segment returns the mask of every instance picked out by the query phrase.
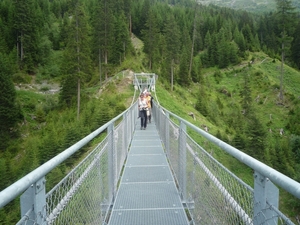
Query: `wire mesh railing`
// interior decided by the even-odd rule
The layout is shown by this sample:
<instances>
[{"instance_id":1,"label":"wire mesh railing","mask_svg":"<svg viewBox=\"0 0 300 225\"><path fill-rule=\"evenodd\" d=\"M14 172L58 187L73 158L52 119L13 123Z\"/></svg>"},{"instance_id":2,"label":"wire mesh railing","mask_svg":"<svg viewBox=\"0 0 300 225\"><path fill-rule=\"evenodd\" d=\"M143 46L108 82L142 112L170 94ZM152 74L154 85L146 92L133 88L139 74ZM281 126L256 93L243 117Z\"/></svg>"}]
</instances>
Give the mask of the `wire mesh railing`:
<instances>
[{"instance_id":1,"label":"wire mesh railing","mask_svg":"<svg viewBox=\"0 0 300 225\"><path fill-rule=\"evenodd\" d=\"M20 199L21 205L21 219L17 224L21 225L38 224L98 224L106 224L109 213L115 197L118 183L127 154L134 130L138 112L136 102L128 109L89 135L27 175L7 188L0 192L0 208L4 207L11 201L21 195ZM104 139L73 169L57 184L49 191L46 194L46 185L47 175L63 162L103 132L106 132Z\"/></svg>"},{"instance_id":2,"label":"wire mesh railing","mask_svg":"<svg viewBox=\"0 0 300 225\"><path fill-rule=\"evenodd\" d=\"M295 197L300 198L300 184L247 155L221 141L162 107L155 105L153 110L153 114L157 122L157 128L161 137L171 167L183 202L186 206L192 224L252 224L256 225L261 224L294 224L290 219L279 210L279 194L278 189L272 182L294 195ZM213 157L208 151L214 152L221 151L228 153L236 158L254 171L254 188L250 186L226 168ZM189 136L189 132L196 134L197 138L197 143Z\"/></svg>"},{"instance_id":3,"label":"wire mesh railing","mask_svg":"<svg viewBox=\"0 0 300 225\"><path fill-rule=\"evenodd\" d=\"M155 105L152 111L158 129L183 203L186 208L191 224L244 224L248 225L269 224L295 224L279 210L278 189L273 183L281 187L298 198L300 198L300 184L247 155L230 146L165 109ZM136 103L132 107L86 137L9 187L0 192L0 209L21 194L21 219L17 224L106 224L116 194L118 182L120 178L130 142L133 134L138 112ZM86 157L55 186L50 191L46 192L46 182L48 173L100 134L106 131L106 136ZM254 171L254 185L251 187L216 160L208 151L212 152L223 151L236 158ZM191 130L197 137L197 141L190 137Z\"/></svg>"},{"instance_id":4,"label":"wire mesh railing","mask_svg":"<svg viewBox=\"0 0 300 225\"><path fill-rule=\"evenodd\" d=\"M46 203L47 201L47 224L99 224L99 221L103 221L111 200L109 199L108 172L109 171L108 164L108 142L106 137L91 153L60 182L47 194Z\"/></svg>"}]
</instances>

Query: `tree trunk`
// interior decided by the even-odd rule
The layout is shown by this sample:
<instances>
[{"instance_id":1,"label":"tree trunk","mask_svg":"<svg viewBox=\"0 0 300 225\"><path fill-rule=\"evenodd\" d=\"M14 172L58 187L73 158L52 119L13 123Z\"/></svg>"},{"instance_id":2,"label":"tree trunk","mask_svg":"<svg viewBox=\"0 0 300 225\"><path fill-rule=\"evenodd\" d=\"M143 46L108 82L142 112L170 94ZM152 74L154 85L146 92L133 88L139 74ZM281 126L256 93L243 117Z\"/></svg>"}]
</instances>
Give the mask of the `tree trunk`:
<instances>
[{"instance_id":1,"label":"tree trunk","mask_svg":"<svg viewBox=\"0 0 300 225\"><path fill-rule=\"evenodd\" d=\"M77 91L77 120L79 120L80 110L80 59L79 52L80 54L79 39L79 35L78 31L79 27L77 13L76 14L76 30L77 28L76 33L77 55L77 74L78 78Z\"/></svg>"},{"instance_id":2,"label":"tree trunk","mask_svg":"<svg viewBox=\"0 0 300 225\"><path fill-rule=\"evenodd\" d=\"M20 58L22 62L24 58L24 54L23 41L23 31L21 32L20 43Z\"/></svg>"},{"instance_id":3,"label":"tree trunk","mask_svg":"<svg viewBox=\"0 0 300 225\"><path fill-rule=\"evenodd\" d=\"M108 58L108 53L106 49L104 53L105 55L104 54L105 60L104 58L105 62L105 80L107 80L108 76L107 70Z\"/></svg>"},{"instance_id":4,"label":"tree trunk","mask_svg":"<svg viewBox=\"0 0 300 225\"><path fill-rule=\"evenodd\" d=\"M150 54L149 59L149 69L152 70L152 56Z\"/></svg>"},{"instance_id":5,"label":"tree trunk","mask_svg":"<svg viewBox=\"0 0 300 225\"><path fill-rule=\"evenodd\" d=\"M174 78L174 74L172 73L174 73L173 69L174 59L172 59L171 66L171 91L173 91L173 83L174 81L173 82Z\"/></svg>"},{"instance_id":6,"label":"tree trunk","mask_svg":"<svg viewBox=\"0 0 300 225\"><path fill-rule=\"evenodd\" d=\"M189 77L191 77L191 74L193 61L194 45L195 41L196 25L197 12L197 8L196 7L195 13L193 27L193 34L192 41L191 54L190 58L189 73Z\"/></svg>"},{"instance_id":7,"label":"tree trunk","mask_svg":"<svg viewBox=\"0 0 300 225\"><path fill-rule=\"evenodd\" d=\"M78 93L77 100L78 100L77 103L77 107L78 105L77 110L77 120L79 120L80 112L80 78L78 78L78 91L77 89Z\"/></svg>"},{"instance_id":8,"label":"tree trunk","mask_svg":"<svg viewBox=\"0 0 300 225\"><path fill-rule=\"evenodd\" d=\"M132 19L130 14L129 16L129 27L130 37L132 37Z\"/></svg>"},{"instance_id":9,"label":"tree trunk","mask_svg":"<svg viewBox=\"0 0 300 225\"><path fill-rule=\"evenodd\" d=\"M107 41L108 38L107 31L108 33L107 28L107 24L108 22L106 18L108 17L106 15L105 20L105 47L104 54L105 60L104 58L105 62L105 80L107 80L107 72L108 56L108 49L107 51L108 45L107 47L108 43L108 39ZM107 8L107 1L105 0L105 15L109 14L108 13Z\"/></svg>"},{"instance_id":10,"label":"tree trunk","mask_svg":"<svg viewBox=\"0 0 300 225\"><path fill-rule=\"evenodd\" d=\"M282 46L281 61L281 69L280 73L281 71L280 78L280 93L279 97L282 104L283 102L284 97L283 94L283 84L284 68L284 57L285 59L284 54L284 33L283 36Z\"/></svg>"},{"instance_id":11,"label":"tree trunk","mask_svg":"<svg viewBox=\"0 0 300 225\"><path fill-rule=\"evenodd\" d=\"M100 88L102 85L102 72L101 57L101 49L99 49L99 72L100 84Z\"/></svg>"}]
</instances>

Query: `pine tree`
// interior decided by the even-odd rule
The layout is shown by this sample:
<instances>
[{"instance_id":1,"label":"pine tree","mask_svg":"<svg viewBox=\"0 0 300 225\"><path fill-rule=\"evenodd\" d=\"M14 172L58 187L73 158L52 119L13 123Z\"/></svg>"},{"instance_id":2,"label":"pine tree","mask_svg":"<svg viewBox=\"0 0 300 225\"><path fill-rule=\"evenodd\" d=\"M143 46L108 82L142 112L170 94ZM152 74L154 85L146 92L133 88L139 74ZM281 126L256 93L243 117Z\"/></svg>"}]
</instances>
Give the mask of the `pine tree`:
<instances>
[{"instance_id":1,"label":"pine tree","mask_svg":"<svg viewBox=\"0 0 300 225\"><path fill-rule=\"evenodd\" d=\"M296 16L294 12L295 8L292 5L292 1L288 0L276 0L277 7L277 11L278 27L281 32L280 38L281 46L281 65L280 86L280 93L279 97L282 102L283 100L283 83L284 69L283 67L285 59L286 49L290 47L291 46L289 46L292 40L292 35L294 30L296 18Z\"/></svg>"},{"instance_id":2,"label":"pine tree","mask_svg":"<svg viewBox=\"0 0 300 225\"><path fill-rule=\"evenodd\" d=\"M92 22L93 26L93 41L94 57L95 62L99 58L102 64L103 61L104 67L105 79L109 78L108 77L109 60L110 56L114 43L114 22L115 18L113 14L112 4L113 0L99 0L97 5L93 14ZM119 57L113 61L117 61Z\"/></svg>"},{"instance_id":3,"label":"pine tree","mask_svg":"<svg viewBox=\"0 0 300 225\"><path fill-rule=\"evenodd\" d=\"M233 36L234 42L238 45L238 49L239 49L238 53L240 57L244 57L245 56L246 46L245 40L243 34L239 31L237 27L236 27L234 31Z\"/></svg>"},{"instance_id":4,"label":"pine tree","mask_svg":"<svg viewBox=\"0 0 300 225\"><path fill-rule=\"evenodd\" d=\"M132 0L124 0L124 11L126 19L128 26L130 37L132 36L132 17L131 12L132 4Z\"/></svg>"},{"instance_id":5,"label":"pine tree","mask_svg":"<svg viewBox=\"0 0 300 225\"><path fill-rule=\"evenodd\" d=\"M166 42L166 58L169 69L170 78L171 87L171 91L173 91L174 77L174 67L179 58L180 44L179 33L179 29L173 14L170 14L168 18L167 19L164 30L164 34Z\"/></svg>"},{"instance_id":6,"label":"pine tree","mask_svg":"<svg viewBox=\"0 0 300 225\"><path fill-rule=\"evenodd\" d=\"M204 117L205 115L205 117L209 115L208 108L208 104L207 95L205 90L205 86L203 83L201 86L200 84L198 98L195 106L196 110L200 112Z\"/></svg>"},{"instance_id":7,"label":"pine tree","mask_svg":"<svg viewBox=\"0 0 300 225\"><path fill-rule=\"evenodd\" d=\"M298 24L296 28L295 32L293 36L293 40L291 46L291 51L292 58L298 69L300 69L300 38L300 22L298 22Z\"/></svg>"},{"instance_id":8,"label":"pine tree","mask_svg":"<svg viewBox=\"0 0 300 225\"><path fill-rule=\"evenodd\" d=\"M63 71L65 76L64 80L62 84L62 90L60 96L60 102L69 106L73 105L75 97L77 92L77 117L79 120L80 109L81 85L82 81L91 79L91 65L89 43L89 28L85 12L83 6L78 3L75 8L74 14L71 19L71 23L69 31L68 43L65 50Z\"/></svg>"},{"instance_id":9,"label":"pine tree","mask_svg":"<svg viewBox=\"0 0 300 225\"><path fill-rule=\"evenodd\" d=\"M254 113L249 114L251 115L248 114L247 118L247 122L246 133L247 137L246 152L250 155L258 160L263 161L264 161L265 150L266 146L265 144L266 132L264 127L257 117Z\"/></svg>"},{"instance_id":10,"label":"pine tree","mask_svg":"<svg viewBox=\"0 0 300 225\"><path fill-rule=\"evenodd\" d=\"M5 33L5 26L0 16L0 33L3 35L0 35L0 52L3 53L7 53L8 51L7 44L5 38L3 34Z\"/></svg>"},{"instance_id":11,"label":"pine tree","mask_svg":"<svg viewBox=\"0 0 300 225\"><path fill-rule=\"evenodd\" d=\"M191 57L192 41L190 38L187 27L186 29L185 27L183 33L181 40L182 40L182 47L180 57L179 72L178 77L178 83L184 86L188 86L191 82L191 76L189 70Z\"/></svg>"},{"instance_id":12,"label":"pine tree","mask_svg":"<svg viewBox=\"0 0 300 225\"><path fill-rule=\"evenodd\" d=\"M15 12L14 15L14 27L16 31L17 37L16 36L17 44L17 48L19 59L19 64L21 69L25 69L27 72L32 73L34 72L34 69L38 62L38 57L37 51L38 53L39 33L39 27L42 23L38 17L38 8L35 4L34 0L15 0L14 3Z\"/></svg>"},{"instance_id":13,"label":"pine tree","mask_svg":"<svg viewBox=\"0 0 300 225\"><path fill-rule=\"evenodd\" d=\"M126 57L126 53L130 52L132 48L131 42L130 39L129 31L127 28L126 20L125 15L122 13L115 17L114 28L113 43L111 53L109 58L111 63L118 64L120 64Z\"/></svg>"},{"instance_id":14,"label":"pine tree","mask_svg":"<svg viewBox=\"0 0 300 225\"><path fill-rule=\"evenodd\" d=\"M247 24L242 28L242 32L246 42L246 48L251 51L253 50L253 49L254 43L253 45L254 39L251 28L250 28L249 24Z\"/></svg>"},{"instance_id":15,"label":"pine tree","mask_svg":"<svg viewBox=\"0 0 300 225\"><path fill-rule=\"evenodd\" d=\"M224 68L228 66L230 61L229 56L229 45L225 38L225 32L223 28L221 28L218 34L217 41L217 53L218 58L217 59L217 63L219 67L220 68Z\"/></svg>"},{"instance_id":16,"label":"pine tree","mask_svg":"<svg viewBox=\"0 0 300 225\"><path fill-rule=\"evenodd\" d=\"M217 36L216 34L212 34L211 36L212 38L210 39L212 39L210 43L210 46L208 46L208 51L207 49L208 55L208 61L209 65L207 66L213 66L217 65L219 56L218 53L218 47L217 49L218 44L217 40Z\"/></svg>"},{"instance_id":17,"label":"pine tree","mask_svg":"<svg viewBox=\"0 0 300 225\"><path fill-rule=\"evenodd\" d=\"M178 78L179 76L178 83L183 86L188 86L191 82L191 78L189 75L189 63L190 57L189 59L190 52L190 48L186 47L188 46L183 46L179 67L179 73Z\"/></svg>"},{"instance_id":18,"label":"pine tree","mask_svg":"<svg viewBox=\"0 0 300 225\"><path fill-rule=\"evenodd\" d=\"M149 63L149 69L152 70L152 67L156 57L156 53L158 48L157 44L158 45L157 41L159 37L159 30L157 25L158 25L155 12L152 10L149 11L149 16L147 20L145 25L145 29L142 30L142 32L144 43L144 52L148 55Z\"/></svg>"},{"instance_id":19,"label":"pine tree","mask_svg":"<svg viewBox=\"0 0 300 225\"><path fill-rule=\"evenodd\" d=\"M205 35L204 44L204 48L208 48L211 44L211 35L209 31L207 31L207 33Z\"/></svg>"},{"instance_id":20,"label":"pine tree","mask_svg":"<svg viewBox=\"0 0 300 225\"><path fill-rule=\"evenodd\" d=\"M11 77L12 69L10 68L10 64L7 57L0 52L0 149L5 149L11 137L14 133L17 123L22 117L20 109L16 102L16 93L13 82L12 83Z\"/></svg>"},{"instance_id":21,"label":"pine tree","mask_svg":"<svg viewBox=\"0 0 300 225\"><path fill-rule=\"evenodd\" d=\"M290 147L291 149L294 154L294 158L295 162L299 162L300 160L300 136L298 135L292 135L290 138ZM300 176L299 177L300 179Z\"/></svg>"}]
</instances>

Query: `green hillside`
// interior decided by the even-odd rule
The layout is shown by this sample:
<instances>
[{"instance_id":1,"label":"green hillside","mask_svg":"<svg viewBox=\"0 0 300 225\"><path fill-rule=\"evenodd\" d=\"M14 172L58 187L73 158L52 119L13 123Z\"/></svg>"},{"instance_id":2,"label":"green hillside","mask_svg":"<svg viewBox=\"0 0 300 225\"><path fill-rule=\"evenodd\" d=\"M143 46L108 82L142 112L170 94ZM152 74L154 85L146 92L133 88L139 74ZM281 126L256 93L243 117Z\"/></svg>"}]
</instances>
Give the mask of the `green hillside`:
<instances>
[{"instance_id":1,"label":"green hillside","mask_svg":"<svg viewBox=\"0 0 300 225\"><path fill-rule=\"evenodd\" d=\"M264 140L266 144L266 150L259 149L257 158L272 167L299 181L299 165L294 158L294 153L290 153L291 143L291 131L287 129L291 114L294 108L299 107L300 101L300 72L293 69L287 66L285 68L286 73L285 82L286 97L283 105L279 103L278 99L280 78L279 77L280 73L278 69L280 65L279 61L274 61L262 52L250 54L249 59L255 59L251 65L245 63L237 66L221 70L218 79L214 74L216 70L211 70L204 72L206 91L205 95L207 107L207 113L205 116L195 109L199 95L199 84L195 83L188 87L184 88L179 86L175 86L174 91L170 92L167 87L159 82L156 91L157 96L160 104L164 107L201 128L207 126L211 134L238 148L235 138L238 136L240 123L246 123L244 118L241 120L242 113L240 92L243 90L245 73L250 76L251 90L251 96L253 100L253 107L257 116L261 122L266 136ZM248 184L253 185L253 175L251 170L223 152L210 152L215 157L225 166ZM286 196L290 195L281 191L281 210L292 216L296 216L300 201ZM191 111L195 116L195 120L189 115ZM280 135L280 129L284 129L284 134ZM241 149L248 153L246 149Z\"/></svg>"}]
</instances>

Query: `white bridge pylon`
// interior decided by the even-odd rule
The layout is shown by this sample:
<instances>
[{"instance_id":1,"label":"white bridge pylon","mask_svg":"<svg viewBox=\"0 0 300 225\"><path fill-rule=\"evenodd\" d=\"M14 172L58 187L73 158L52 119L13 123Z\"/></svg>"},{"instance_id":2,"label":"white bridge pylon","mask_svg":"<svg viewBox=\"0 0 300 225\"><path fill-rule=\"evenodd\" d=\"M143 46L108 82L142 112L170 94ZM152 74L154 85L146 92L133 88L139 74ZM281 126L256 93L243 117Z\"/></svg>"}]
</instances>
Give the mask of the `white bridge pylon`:
<instances>
[{"instance_id":1,"label":"white bridge pylon","mask_svg":"<svg viewBox=\"0 0 300 225\"><path fill-rule=\"evenodd\" d=\"M159 76L153 73L134 73L134 77L133 84L135 88L135 90L140 90L138 91L143 92L146 88L148 91L152 91L155 92L155 84L158 77Z\"/></svg>"}]
</instances>

